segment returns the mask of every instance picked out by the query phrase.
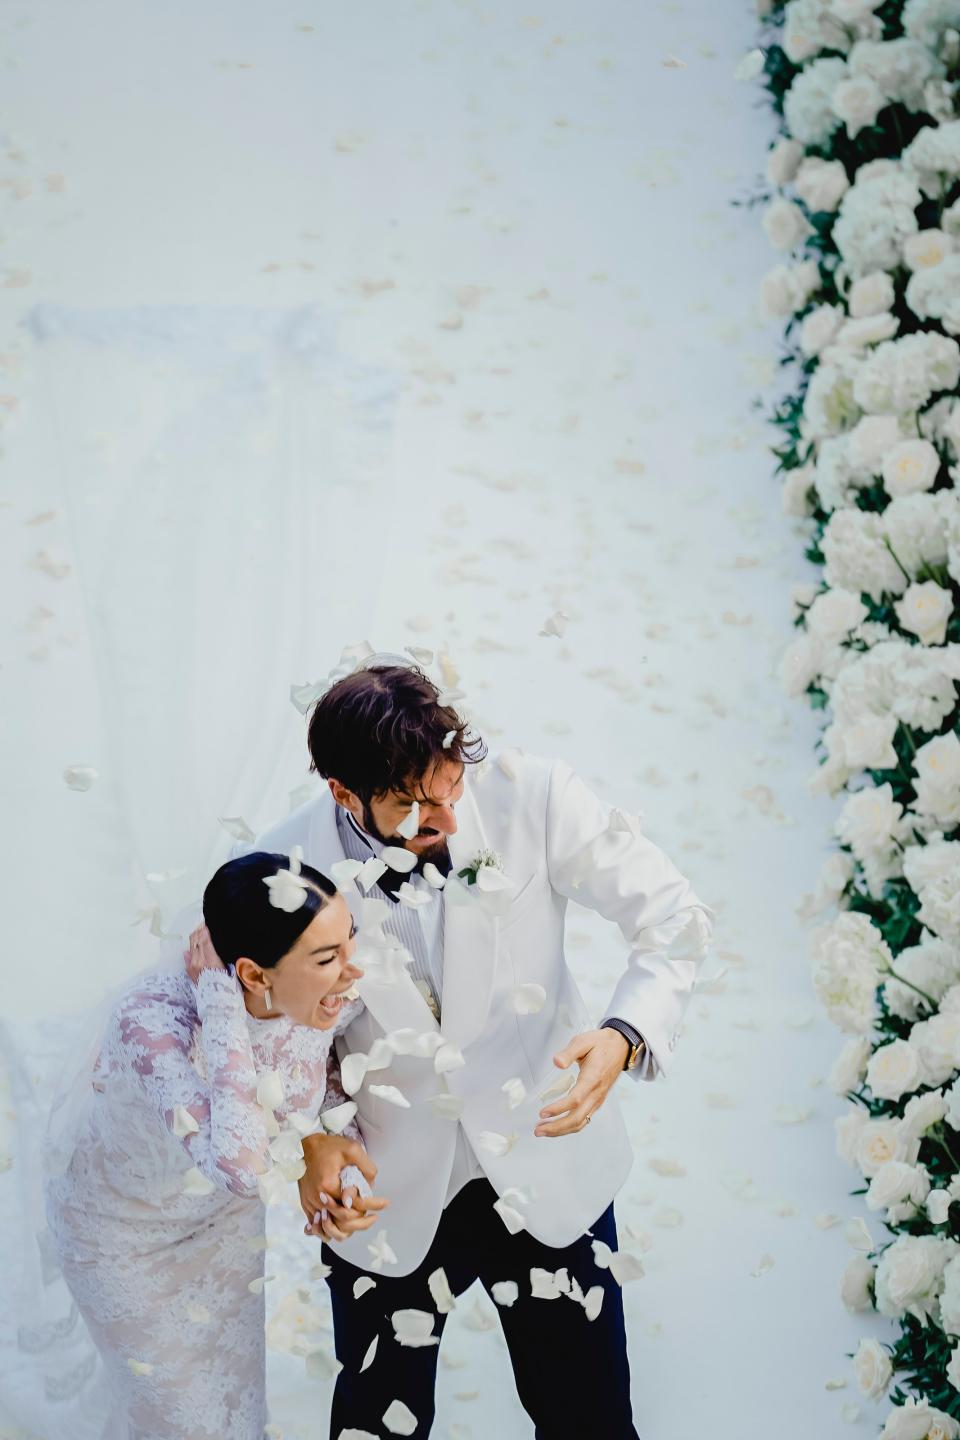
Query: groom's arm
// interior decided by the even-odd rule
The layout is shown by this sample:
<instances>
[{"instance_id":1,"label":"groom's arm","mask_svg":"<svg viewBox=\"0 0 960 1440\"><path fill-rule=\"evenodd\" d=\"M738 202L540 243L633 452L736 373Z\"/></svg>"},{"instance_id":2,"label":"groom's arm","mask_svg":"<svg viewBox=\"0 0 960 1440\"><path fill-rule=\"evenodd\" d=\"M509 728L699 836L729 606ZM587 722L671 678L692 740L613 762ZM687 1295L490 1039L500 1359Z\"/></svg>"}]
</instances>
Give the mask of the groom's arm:
<instances>
[{"instance_id":1,"label":"groom's arm","mask_svg":"<svg viewBox=\"0 0 960 1440\"><path fill-rule=\"evenodd\" d=\"M641 1063L630 1073L636 1079L652 1078L669 1067L676 1035L711 938L716 913L699 899L688 881L663 851L643 834L636 819L621 821L615 808L599 799L567 762L556 759L550 770L546 822L546 855L550 883L555 890L615 922L630 946L626 967L603 1014L623 1021L644 1039L646 1049Z\"/></svg>"}]
</instances>

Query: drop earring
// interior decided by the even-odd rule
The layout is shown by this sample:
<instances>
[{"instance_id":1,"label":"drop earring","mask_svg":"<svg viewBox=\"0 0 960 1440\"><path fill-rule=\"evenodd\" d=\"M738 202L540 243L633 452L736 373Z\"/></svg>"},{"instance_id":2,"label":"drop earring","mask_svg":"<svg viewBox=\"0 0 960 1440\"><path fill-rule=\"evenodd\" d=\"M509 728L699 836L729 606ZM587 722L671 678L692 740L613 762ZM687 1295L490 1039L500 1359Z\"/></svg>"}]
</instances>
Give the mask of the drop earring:
<instances>
[{"instance_id":1,"label":"drop earring","mask_svg":"<svg viewBox=\"0 0 960 1440\"><path fill-rule=\"evenodd\" d=\"M272 1010L272 1000L270 987L266 987L264 993L264 1000L265 1006L268 1011Z\"/></svg>"}]
</instances>

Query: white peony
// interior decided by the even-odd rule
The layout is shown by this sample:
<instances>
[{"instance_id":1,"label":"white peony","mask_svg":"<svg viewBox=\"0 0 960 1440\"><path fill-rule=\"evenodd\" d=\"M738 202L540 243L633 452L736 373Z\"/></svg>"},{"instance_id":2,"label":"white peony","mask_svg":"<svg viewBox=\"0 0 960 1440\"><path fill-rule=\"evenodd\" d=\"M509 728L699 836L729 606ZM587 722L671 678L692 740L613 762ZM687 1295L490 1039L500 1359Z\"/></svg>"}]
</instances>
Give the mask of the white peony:
<instances>
[{"instance_id":1,"label":"white peony","mask_svg":"<svg viewBox=\"0 0 960 1440\"><path fill-rule=\"evenodd\" d=\"M855 400L855 382L865 362L856 352L841 352L831 357L830 363L821 363L814 374L807 389L803 405L803 421L811 438L821 439L849 431L861 417L862 408Z\"/></svg>"},{"instance_id":2,"label":"white peony","mask_svg":"<svg viewBox=\"0 0 960 1440\"><path fill-rule=\"evenodd\" d=\"M954 1074L957 1067L957 1048L960 1041L960 1012L942 1007L936 1014L927 1019L918 1021L912 1026L910 1043L914 1048L920 1061L924 1084L938 1086L945 1084ZM945 1007L960 994L956 987L951 987L945 992L941 1005Z\"/></svg>"},{"instance_id":3,"label":"white peony","mask_svg":"<svg viewBox=\"0 0 960 1440\"><path fill-rule=\"evenodd\" d=\"M825 559L825 575L829 584L868 594L879 602L886 593L899 594L906 588L907 582L885 544L883 517L873 512L843 509L832 514L824 530L821 546Z\"/></svg>"},{"instance_id":4,"label":"white peony","mask_svg":"<svg viewBox=\"0 0 960 1440\"><path fill-rule=\"evenodd\" d=\"M822 737L828 753L832 759L839 760L850 775L868 768L875 769L895 768L899 760L893 742L898 723L894 715L866 717L854 722L832 722L825 730Z\"/></svg>"},{"instance_id":5,"label":"white peony","mask_svg":"<svg viewBox=\"0 0 960 1440\"><path fill-rule=\"evenodd\" d=\"M896 955L894 962L895 979L892 974L885 979L883 989L887 1006L891 1013L909 1021L918 1019L921 1007L930 1008L919 991L929 996L933 1002L938 1004L948 989L960 980L960 955L955 955L944 941L928 935L917 945L905 948Z\"/></svg>"},{"instance_id":6,"label":"white peony","mask_svg":"<svg viewBox=\"0 0 960 1440\"><path fill-rule=\"evenodd\" d=\"M941 565L946 562L948 549L948 523L951 511L957 507L957 497L954 491L942 490L931 493L923 492L893 498L882 515L882 528L899 563L911 575L916 575L926 565Z\"/></svg>"},{"instance_id":7,"label":"white peony","mask_svg":"<svg viewBox=\"0 0 960 1440\"><path fill-rule=\"evenodd\" d=\"M788 130L793 137L805 146L818 146L824 144L840 123L831 106L831 100L835 87L847 74L846 62L838 57L824 57L815 60L798 72L784 98L784 118Z\"/></svg>"},{"instance_id":8,"label":"white peony","mask_svg":"<svg viewBox=\"0 0 960 1440\"><path fill-rule=\"evenodd\" d=\"M859 594L839 586L822 592L813 600L806 613L806 628L827 643L835 643L843 639L858 627L862 620L866 618L868 611Z\"/></svg>"},{"instance_id":9,"label":"white peony","mask_svg":"<svg viewBox=\"0 0 960 1440\"><path fill-rule=\"evenodd\" d=\"M945 642L947 625L953 613L953 600L951 592L932 581L911 584L894 607L902 628L917 636L923 645L939 645Z\"/></svg>"},{"instance_id":10,"label":"white peony","mask_svg":"<svg viewBox=\"0 0 960 1440\"><path fill-rule=\"evenodd\" d=\"M947 187L960 176L960 120L953 120L946 123L923 128L903 152L901 159L905 170L913 175L925 194L938 198Z\"/></svg>"},{"instance_id":11,"label":"white peony","mask_svg":"<svg viewBox=\"0 0 960 1440\"><path fill-rule=\"evenodd\" d=\"M876 1274L876 1307L881 1314L897 1319L906 1312L924 1324L934 1312L944 1268L957 1248L954 1243L941 1236L901 1234L890 1244L879 1259Z\"/></svg>"},{"instance_id":12,"label":"white peony","mask_svg":"<svg viewBox=\"0 0 960 1440\"><path fill-rule=\"evenodd\" d=\"M874 270L855 280L851 287L848 298L848 307L850 315L855 318L861 318L889 311L894 303L895 293L893 282L889 274L882 270Z\"/></svg>"},{"instance_id":13,"label":"white peony","mask_svg":"<svg viewBox=\"0 0 960 1440\"><path fill-rule=\"evenodd\" d=\"M876 475L882 473L883 462L887 452L899 442L902 434L898 418L893 415L865 415L859 420L847 436L847 457L854 470L865 475Z\"/></svg>"},{"instance_id":14,"label":"white peony","mask_svg":"<svg viewBox=\"0 0 960 1440\"><path fill-rule=\"evenodd\" d=\"M795 174L795 187L799 197L811 212L832 212L836 210L843 196L849 188L850 182L843 164L839 160L828 161L812 156L805 159Z\"/></svg>"},{"instance_id":15,"label":"white peony","mask_svg":"<svg viewBox=\"0 0 960 1440\"><path fill-rule=\"evenodd\" d=\"M960 28L960 0L907 0L902 13L902 22L906 35L919 42L933 52L939 48L945 31L950 28Z\"/></svg>"},{"instance_id":16,"label":"white peony","mask_svg":"<svg viewBox=\"0 0 960 1440\"><path fill-rule=\"evenodd\" d=\"M843 197L833 231L833 238L851 276L857 278L879 269L891 270L900 261L904 240L920 228L915 212L922 199L915 177L899 168L881 169L868 164L858 171L853 184Z\"/></svg>"},{"instance_id":17,"label":"white peony","mask_svg":"<svg viewBox=\"0 0 960 1440\"><path fill-rule=\"evenodd\" d=\"M852 399L864 412L872 414L901 414L921 409L936 392L954 390L960 378L960 345L952 338L931 332L913 334L883 343L862 363L854 378Z\"/></svg>"},{"instance_id":18,"label":"white peony","mask_svg":"<svg viewBox=\"0 0 960 1440\"><path fill-rule=\"evenodd\" d=\"M892 498L928 490L933 487L940 467L940 458L934 446L928 440L910 439L899 441L893 445L883 457L881 472L886 490Z\"/></svg>"},{"instance_id":19,"label":"white peony","mask_svg":"<svg viewBox=\"0 0 960 1440\"><path fill-rule=\"evenodd\" d=\"M917 318L939 320L950 335L960 334L960 254L948 254L940 263L916 270L907 283L905 294L906 303Z\"/></svg>"},{"instance_id":20,"label":"white peony","mask_svg":"<svg viewBox=\"0 0 960 1440\"><path fill-rule=\"evenodd\" d=\"M816 993L832 1021L847 1033L865 1034L872 1027L876 987L883 972L889 969L892 957L880 932L865 913L851 911L843 913L830 923L814 930L811 940L813 982Z\"/></svg>"},{"instance_id":21,"label":"white peony","mask_svg":"<svg viewBox=\"0 0 960 1440\"><path fill-rule=\"evenodd\" d=\"M848 74L836 87L831 98L831 105L834 112L843 123L850 137L854 138L861 129L872 126L878 114L888 102L880 89L869 76Z\"/></svg>"},{"instance_id":22,"label":"white peony","mask_svg":"<svg viewBox=\"0 0 960 1440\"><path fill-rule=\"evenodd\" d=\"M861 40L854 44L847 59L851 75L867 77L874 81L887 100L901 103L913 112L925 109L925 88L929 81L943 73L943 65L928 48L907 36L885 41Z\"/></svg>"}]
</instances>

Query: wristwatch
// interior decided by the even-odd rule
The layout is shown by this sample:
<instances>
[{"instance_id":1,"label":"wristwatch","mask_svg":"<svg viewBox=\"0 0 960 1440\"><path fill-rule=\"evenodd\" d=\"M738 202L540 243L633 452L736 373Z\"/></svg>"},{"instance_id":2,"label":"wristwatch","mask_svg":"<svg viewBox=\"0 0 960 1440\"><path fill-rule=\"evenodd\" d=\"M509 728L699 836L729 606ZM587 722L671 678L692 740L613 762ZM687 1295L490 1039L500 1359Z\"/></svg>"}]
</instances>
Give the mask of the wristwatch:
<instances>
[{"instance_id":1,"label":"wristwatch","mask_svg":"<svg viewBox=\"0 0 960 1440\"><path fill-rule=\"evenodd\" d=\"M634 1069L640 1061L645 1045L643 1038L635 1028L619 1018L611 1018L604 1021L601 1028L611 1028L615 1030L626 1038L630 1047L628 1055L623 1067L625 1071Z\"/></svg>"}]
</instances>

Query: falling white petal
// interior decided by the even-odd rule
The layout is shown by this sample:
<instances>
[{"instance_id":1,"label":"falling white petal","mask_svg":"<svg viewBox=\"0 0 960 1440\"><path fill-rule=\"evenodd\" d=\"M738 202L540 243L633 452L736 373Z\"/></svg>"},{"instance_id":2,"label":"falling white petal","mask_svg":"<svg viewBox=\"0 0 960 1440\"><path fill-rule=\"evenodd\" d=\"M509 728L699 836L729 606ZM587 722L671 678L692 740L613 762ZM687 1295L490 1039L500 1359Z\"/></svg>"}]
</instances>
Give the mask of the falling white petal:
<instances>
[{"instance_id":1,"label":"falling white petal","mask_svg":"<svg viewBox=\"0 0 960 1440\"><path fill-rule=\"evenodd\" d=\"M429 1102L433 1111L438 1117L452 1121L458 1121L463 1113L464 1103L462 1098L453 1094L445 1093L430 1097Z\"/></svg>"},{"instance_id":2,"label":"falling white petal","mask_svg":"<svg viewBox=\"0 0 960 1440\"><path fill-rule=\"evenodd\" d=\"M363 1360L359 1369L359 1373L365 1371L372 1363L376 1353L380 1334L376 1334L368 1347Z\"/></svg>"},{"instance_id":3,"label":"falling white petal","mask_svg":"<svg viewBox=\"0 0 960 1440\"><path fill-rule=\"evenodd\" d=\"M327 872L339 890L349 892L356 878L360 875L364 868L364 862L349 858L333 862L329 867Z\"/></svg>"},{"instance_id":4,"label":"falling white petal","mask_svg":"<svg viewBox=\"0 0 960 1440\"><path fill-rule=\"evenodd\" d=\"M516 1281L509 1280L494 1283L491 1288L491 1294L496 1303L502 1306L509 1307L513 1305L519 1296L519 1288Z\"/></svg>"},{"instance_id":5,"label":"falling white petal","mask_svg":"<svg viewBox=\"0 0 960 1440\"><path fill-rule=\"evenodd\" d=\"M592 1286L584 1298L583 1307L589 1320L594 1321L599 1314L602 1307L604 1296L604 1291L601 1285Z\"/></svg>"},{"instance_id":6,"label":"falling white petal","mask_svg":"<svg viewBox=\"0 0 960 1440\"><path fill-rule=\"evenodd\" d=\"M275 1111L282 1106L284 1098L284 1089L282 1073L278 1070L263 1070L258 1077L256 1093L257 1103Z\"/></svg>"},{"instance_id":7,"label":"falling white petal","mask_svg":"<svg viewBox=\"0 0 960 1440\"><path fill-rule=\"evenodd\" d=\"M344 1057L341 1063L341 1084L346 1094L352 1095L359 1089L367 1070L368 1056L362 1052L352 1052Z\"/></svg>"},{"instance_id":8,"label":"falling white petal","mask_svg":"<svg viewBox=\"0 0 960 1440\"><path fill-rule=\"evenodd\" d=\"M243 842L249 842L255 839L255 833L243 818L239 817L219 817L219 822L234 839Z\"/></svg>"},{"instance_id":9,"label":"falling white petal","mask_svg":"<svg viewBox=\"0 0 960 1440\"><path fill-rule=\"evenodd\" d=\"M546 991L544 987L535 983L527 983L515 988L513 992L513 1002L516 1013L521 1014L536 1014L542 1009L546 999Z\"/></svg>"},{"instance_id":10,"label":"falling white petal","mask_svg":"<svg viewBox=\"0 0 960 1440\"><path fill-rule=\"evenodd\" d=\"M427 884L433 888L438 890L443 889L446 884L446 878L432 862L427 862L423 868L422 875Z\"/></svg>"},{"instance_id":11,"label":"falling white petal","mask_svg":"<svg viewBox=\"0 0 960 1440\"><path fill-rule=\"evenodd\" d=\"M274 907L291 913L302 907L307 898L307 888L290 870L282 870L274 874L263 878L263 882L268 886L270 902Z\"/></svg>"},{"instance_id":12,"label":"falling white petal","mask_svg":"<svg viewBox=\"0 0 960 1440\"><path fill-rule=\"evenodd\" d=\"M511 1077L500 1087L506 1097L508 1108L513 1110L523 1103L527 1093L525 1084L520 1077Z\"/></svg>"},{"instance_id":13,"label":"falling white petal","mask_svg":"<svg viewBox=\"0 0 960 1440\"><path fill-rule=\"evenodd\" d=\"M357 1112L358 1107L356 1101L348 1101L322 1112L319 1117L325 1130L335 1134L340 1134L353 1118Z\"/></svg>"},{"instance_id":14,"label":"falling white petal","mask_svg":"<svg viewBox=\"0 0 960 1440\"><path fill-rule=\"evenodd\" d=\"M439 1337L432 1334L434 1317L431 1312L407 1308L394 1311L391 1317L396 1339L401 1345L413 1348L439 1345Z\"/></svg>"},{"instance_id":15,"label":"falling white petal","mask_svg":"<svg viewBox=\"0 0 960 1440\"><path fill-rule=\"evenodd\" d=\"M396 1398L390 1403L382 1418L383 1424L392 1433L404 1436L410 1436L415 1432L417 1425L416 1417L406 1404Z\"/></svg>"},{"instance_id":16,"label":"falling white petal","mask_svg":"<svg viewBox=\"0 0 960 1440\"><path fill-rule=\"evenodd\" d=\"M428 890L418 887L405 880L398 888L396 893L399 902L415 909L427 906L432 903L432 896Z\"/></svg>"},{"instance_id":17,"label":"falling white petal","mask_svg":"<svg viewBox=\"0 0 960 1440\"><path fill-rule=\"evenodd\" d=\"M451 1041L447 1041L441 1044L434 1057L434 1067L437 1074L443 1074L464 1066L466 1063L459 1045Z\"/></svg>"},{"instance_id":18,"label":"falling white petal","mask_svg":"<svg viewBox=\"0 0 960 1440\"><path fill-rule=\"evenodd\" d=\"M192 1133L198 1133L199 1129L198 1123L193 1115L181 1105L176 1105L174 1109L172 1130L174 1135L181 1138Z\"/></svg>"},{"instance_id":19,"label":"falling white petal","mask_svg":"<svg viewBox=\"0 0 960 1440\"><path fill-rule=\"evenodd\" d=\"M520 1138L517 1133L513 1132L508 1136L492 1131L481 1131L477 1140L479 1148L499 1158L508 1154Z\"/></svg>"},{"instance_id":20,"label":"falling white petal","mask_svg":"<svg viewBox=\"0 0 960 1440\"><path fill-rule=\"evenodd\" d=\"M504 1197L500 1197L492 1207L500 1217L509 1233L515 1234L526 1228L526 1218L521 1212L507 1202Z\"/></svg>"},{"instance_id":21,"label":"falling white petal","mask_svg":"<svg viewBox=\"0 0 960 1440\"><path fill-rule=\"evenodd\" d=\"M618 1251L612 1253L609 1260L609 1269L617 1283L622 1286L643 1276L645 1272L642 1263L639 1258L626 1251Z\"/></svg>"},{"instance_id":22,"label":"falling white petal","mask_svg":"<svg viewBox=\"0 0 960 1440\"><path fill-rule=\"evenodd\" d=\"M442 748L449 749L452 742L457 733L457 730L451 730L446 733L442 742Z\"/></svg>"},{"instance_id":23,"label":"falling white petal","mask_svg":"<svg viewBox=\"0 0 960 1440\"><path fill-rule=\"evenodd\" d=\"M418 833L420 820L420 806L418 801L414 800L408 813L396 827L396 832L406 839L411 839Z\"/></svg>"},{"instance_id":24,"label":"falling white petal","mask_svg":"<svg viewBox=\"0 0 960 1440\"><path fill-rule=\"evenodd\" d=\"M736 81L745 82L752 80L762 73L765 63L765 55L761 49L755 48L745 54L735 67L733 74Z\"/></svg>"},{"instance_id":25,"label":"falling white petal","mask_svg":"<svg viewBox=\"0 0 960 1440\"><path fill-rule=\"evenodd\" d=\"M82 792L89 790L93 784L99 777L99 772L93 767L86 765L67 766L62 775L69 789Z\"/></svg>"},{"instance_id":26,"label":"falling white petal","mask_svg":"<svg viewBox=\"0 0 960 1440\"><path fill-rule=\"evenodd\" d=\"M338 1361L331 1347L322 1347L310 1351L306 1357L305 1366L307 1374L312 1378L327 1380L334 1378L343 1368L342 1362Z\"/></svg>"},{"instance_id":27,"label":"falling white petal","mask_svg":"<svg viewBox=\"0 0 960 1440\"><path fill-rule=\"evenodd\" d=\"M388 1085L377 1085L371 1084L368 1088L370 1095L380 1098L392 1105L403 1108L411 1108L411 1103L396 1086Z\"/></svg>"},{"instance_id":28,"label":"falling white petal","mask_svg":"<svg viewBox=\"0 0 960 1440\"><path fill-rule=\"evenodd\" d=\"M356 877L365 891L372 888L388 868L384 861L376 856L371 856L359 866Z\"/></svg>"},{"instance_id":29,"label":"falling white petal","mask_svg":"<svg viewBox=\"0 0 960 1440\"><path fill-rule=\"evenodd\" d=\"M452 1312L456 1305L456 1299L449 1285L445 1271L442 1267L431 1273L428 1279L428 1285L438 1313L443 1314Z\"/></svg>"},{"instance_id":30,"label":"falling white petal","mask_svg":"<svg viewBox=\"0 0 960 1440\"><path fill-rule=\"evenodd\" d=\"M370 1290L376 1287L377 1282L370 1275L362 1275L354 1282L353 1289L353 1293L354 1299L358 1300Z\"/></svg>"},{"instance_id":31,"label":"falling white petal","mask_svg":"<svg viewBox=\"0 0 960 1440\"><path fill-rule=\"evenodd\" d=\"M417 856L411 851L405 848L393 846L385 846L381 852L381 859L391 869L399 873L408 874L415 866L417 862Z\"/></svg>"},{"instance_id":32,"label":"falling white petal","mask_svg":"<svg viewBox=\"0 0 960 1440\"><path fill-rule=\"evenodd\" d=\"M546 1087L539 1092L539 1098L545 1101L550 1102L564 1098L574 1087L577 1082L576 1072L569 1069L564 1071Z\"/></svg>"},{"instance_id":33,"label":"falling white petal","mask_svg":"<svg viewBox=\"0 0 960 1440\"><path fill-rule=\"evenodd\" d=\"M216 1185L196 1167L192 1167L185 1172L183 1179L182 1189L185 1194L196 1196L204 1196L210 1194L216 1189Z\"/></svg>"},{"instance_id":34,"label":"falling white petal","mask_svg":"<svg viewBox=\"0 0 960 1440\"><path fill-rule=\"evenodd\" d=\"M553 637L563 637L567 624L570 618L568 614L561 610L554 613L545 621L543 627L538 632L538 636Z\"/></svg>"},{"instance_id":35,"label":"falling white petal","mask_svg":"<svg viewBox=\"0 0 960 1440\"><path fill-rule=\"evenodd\" d=\"M372 1268L379 1271L384 1264L391 1265L397 1263L397 1257L387 1240L387 1233L384 1229L373 1241L368 1243L367 1247L372 1259Z\"/></svg>"},{"instance_id":36,"label":"falling white petal","mask_svg":"<svg viewBox=\"0 0 960 1440\"><path fill-rule=\"evenodd\" d=\"M136 1376L146 1376L152 1374L154 1367L151 1363L140 1361L131 1357L127 1359L127 1365L131 1372Z\"/></svg>"}]
</instances>

